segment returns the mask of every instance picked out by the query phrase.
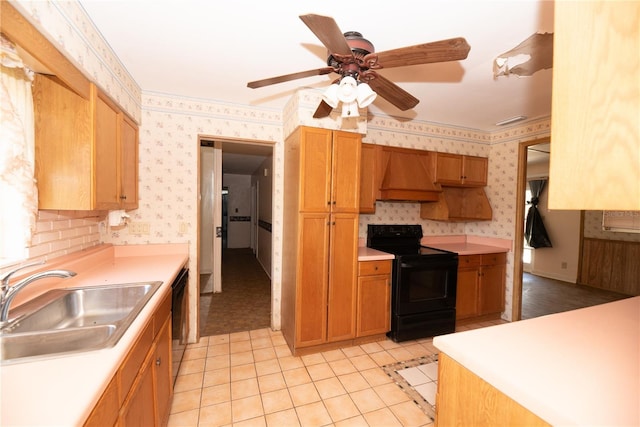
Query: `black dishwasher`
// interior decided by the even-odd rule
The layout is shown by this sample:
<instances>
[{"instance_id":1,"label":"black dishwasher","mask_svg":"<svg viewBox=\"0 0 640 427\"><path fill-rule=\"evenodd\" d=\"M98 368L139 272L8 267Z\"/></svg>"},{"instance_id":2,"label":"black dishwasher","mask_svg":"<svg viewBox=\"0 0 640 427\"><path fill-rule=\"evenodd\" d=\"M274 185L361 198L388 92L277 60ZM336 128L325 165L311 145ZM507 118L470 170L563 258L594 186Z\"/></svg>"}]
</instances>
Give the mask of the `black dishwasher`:
<instances>
[{"instance_id":1,"label":"black dishwasher","mask_svg":"<svg viewBox=\"0 0 640 427\"><path fill-rule=\"evenodd\" d=\"M174 281L172 285L172 369L173 383L175 386L175 381L183 358L187 343L189 330L188 325L188 293L187 289L188 279L188 268L183 268Z\"/></svg>"}]
</instances>

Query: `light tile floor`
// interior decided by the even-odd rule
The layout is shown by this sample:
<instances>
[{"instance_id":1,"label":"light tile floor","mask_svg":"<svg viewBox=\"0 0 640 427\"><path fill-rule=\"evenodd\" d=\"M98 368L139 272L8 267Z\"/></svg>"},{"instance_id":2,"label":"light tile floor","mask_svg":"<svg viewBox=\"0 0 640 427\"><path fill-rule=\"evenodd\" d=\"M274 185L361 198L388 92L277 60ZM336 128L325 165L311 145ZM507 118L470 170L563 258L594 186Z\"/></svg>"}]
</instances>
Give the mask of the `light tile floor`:
<instances>
[{"instance_id":1,"label":"light tile floor","mask_svg":"<svg viewBox=\"0 0 640 427\"><path fill-rule=\"evenodd\" d=\"M434 423L403 390L383 371L382 366L437 353L430 338L399 343L388 340L298 357L293 357L281 333L268 328L200 338L200 343L188 345L177 379L169 422L169 426L418 426L430 426ZM434 366L425 366L422 371L431 379L431 388L435 390ZM467 326L465 330L504 322L496 321Z\"/></svg>"}]
</instances>

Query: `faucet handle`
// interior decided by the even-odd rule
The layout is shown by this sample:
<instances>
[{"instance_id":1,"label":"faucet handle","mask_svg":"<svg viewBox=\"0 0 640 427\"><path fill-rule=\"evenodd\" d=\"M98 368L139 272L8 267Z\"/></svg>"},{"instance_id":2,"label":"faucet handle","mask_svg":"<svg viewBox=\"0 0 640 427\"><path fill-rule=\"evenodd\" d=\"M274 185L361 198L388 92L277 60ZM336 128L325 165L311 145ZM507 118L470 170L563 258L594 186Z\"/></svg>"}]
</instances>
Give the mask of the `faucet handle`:
<instances>
[{"instance_id":1,"label":"faucet handle","mask_svg":"<svg viewBox=\"0 0 640 427\"><path fill-rule=\"evenodd\" d=\"M42 265L46 263L46 260L40 260L42 261L37 261L26 264L25 264L14 269L5 274L0 280L1 284L1 290L3 291L8 288L9 284L9 280L11 276L19 271L27 268L30 267L38 265Z\"/></svg>"}]
</instances>

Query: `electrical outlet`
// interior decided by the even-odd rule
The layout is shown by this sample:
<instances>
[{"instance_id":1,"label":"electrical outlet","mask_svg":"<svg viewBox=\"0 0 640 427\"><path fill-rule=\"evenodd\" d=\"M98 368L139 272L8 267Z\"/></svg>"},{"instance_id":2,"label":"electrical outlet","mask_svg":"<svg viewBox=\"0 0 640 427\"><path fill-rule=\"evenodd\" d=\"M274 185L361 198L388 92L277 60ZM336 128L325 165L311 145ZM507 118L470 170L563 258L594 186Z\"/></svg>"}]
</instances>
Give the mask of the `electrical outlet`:
<instances>
[{"instance_id":1,"label":"electrical outlet","mask_svg":"<svg viewBox=\"0 0 640 427\"><path fill-rule=\"evenodd\" d=\"M132 222L128 224L129 234L148 235L150 234L150 224L147 222Z\"/></svg>"}]
</instances>

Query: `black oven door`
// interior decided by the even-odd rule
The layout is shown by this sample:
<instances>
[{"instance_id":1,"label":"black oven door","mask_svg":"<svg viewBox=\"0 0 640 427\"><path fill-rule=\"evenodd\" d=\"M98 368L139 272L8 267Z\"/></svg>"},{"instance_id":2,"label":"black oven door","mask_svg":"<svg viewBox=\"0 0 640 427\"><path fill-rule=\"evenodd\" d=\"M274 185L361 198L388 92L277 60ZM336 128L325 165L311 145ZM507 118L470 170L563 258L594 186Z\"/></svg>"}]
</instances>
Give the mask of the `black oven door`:
<instances>
[{"instance_id":1,"label":"black oven door","mask_svg":"<svg viewBox=\"0 0 640 427\"><path fill-rule=\"evenodd\" d=\"M455 308L456 298L457 269L458 261L456 253L447 255L399 257L396 261L394 271L394 291L392 296L394 313L398 315L406 315Z\"/></svg>"}]
</instances>

